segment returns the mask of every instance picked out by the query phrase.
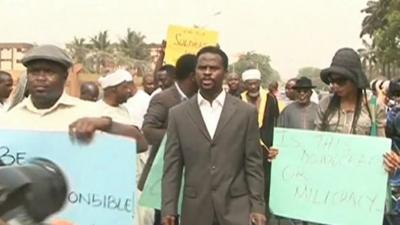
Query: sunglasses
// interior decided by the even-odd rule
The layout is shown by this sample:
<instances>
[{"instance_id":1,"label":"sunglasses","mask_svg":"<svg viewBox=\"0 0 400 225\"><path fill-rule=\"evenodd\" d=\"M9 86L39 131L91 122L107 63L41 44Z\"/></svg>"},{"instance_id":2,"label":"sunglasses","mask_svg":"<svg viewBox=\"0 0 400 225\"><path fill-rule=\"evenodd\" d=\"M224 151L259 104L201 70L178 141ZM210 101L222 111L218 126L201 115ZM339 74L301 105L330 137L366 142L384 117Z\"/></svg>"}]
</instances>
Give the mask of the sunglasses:
<instances>
[{"instance_id":1,"label":"sunglasses","mask_svg":"<svg viewBox=\"0 0 400 225\"><path fill-rule=\"evenodd\" d=\"M332 84L336 84L340 86L342 86L346 84L349 79L348 79L344 77L340 77L338 78L334 78L336 79L330 78L329 79L329 83Z\"/></svg>"}]
</instances>

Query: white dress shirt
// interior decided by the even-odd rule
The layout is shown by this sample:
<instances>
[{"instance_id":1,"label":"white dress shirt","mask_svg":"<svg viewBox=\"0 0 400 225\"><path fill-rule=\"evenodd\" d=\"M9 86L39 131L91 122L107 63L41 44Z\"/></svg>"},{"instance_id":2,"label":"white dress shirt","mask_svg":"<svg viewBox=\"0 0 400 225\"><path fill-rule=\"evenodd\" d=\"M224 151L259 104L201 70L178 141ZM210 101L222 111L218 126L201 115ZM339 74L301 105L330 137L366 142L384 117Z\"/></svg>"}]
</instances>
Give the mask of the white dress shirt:
<instances>
[{"instance_id":1,"label":"white dress shirt","mask_svg":"<svg viewBox=\"0 0 400 225\"><path fill-rule=\"evenodd\" d=\"M226 95L225 91L223 91L212 101L211 105L209 101L205 99L201 96L200 91L197 96L197 99L198 103L202 116L207 128L209 134L211 138L213 138L220 118L223 106L225 101Z\"/></svg>"}]
</instances>

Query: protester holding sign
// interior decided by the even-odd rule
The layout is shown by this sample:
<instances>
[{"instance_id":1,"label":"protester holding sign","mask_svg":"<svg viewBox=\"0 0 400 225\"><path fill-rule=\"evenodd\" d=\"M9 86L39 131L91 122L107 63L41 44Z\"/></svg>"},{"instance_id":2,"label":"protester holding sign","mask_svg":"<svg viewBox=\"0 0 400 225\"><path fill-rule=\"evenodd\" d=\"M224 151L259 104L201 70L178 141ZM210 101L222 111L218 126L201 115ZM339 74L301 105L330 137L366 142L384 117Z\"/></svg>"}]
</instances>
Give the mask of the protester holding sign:
<instances>
[{"instance_id":1,"label":"protester holding sign","mask_svg":"<svg viewBox=\"0 0 400 225\"><path fill-rule=\"evenodd\" d=\"M331 85L334 93L321 100L318 109L316 123L317 129L321 131L327 131L341 133L376 136L385 136L384 128L386 116L384 108L378 104L372 105L368 98L365 90L369 85L364 72L363 72L359 56L353 49L343 48L337 51L333 59L330 67L322 70L320 75L323 82ZM384 155L384 162L386 170L393 174L400 166L400 156L392 150L391 152Z\"/></svg>"},{"instance_id":2,"label":"protester holding sign","mask_svg":"<svg viewBox=\"0 0 400 225\"><path fill-rule=\"evenodd\" d=\"M134 138L137 139L141 134L139 130L133 126L124 125L113 121L110 117L100 117L103 115L95 110L95 104L72 97L68 95L64 92L64 87L68 74L68 70L72 65L72 61L68 55L61 49L55 46L49 45L42 45L33 48L26 54L22 60L23 65L27 67L27 84L30 96L24 100L3 116L0 117L0 126L15 129L54 130L69 131L72 136L83 141L90 141L96 131L102 131Z\"/></svg>"}]
</instances>

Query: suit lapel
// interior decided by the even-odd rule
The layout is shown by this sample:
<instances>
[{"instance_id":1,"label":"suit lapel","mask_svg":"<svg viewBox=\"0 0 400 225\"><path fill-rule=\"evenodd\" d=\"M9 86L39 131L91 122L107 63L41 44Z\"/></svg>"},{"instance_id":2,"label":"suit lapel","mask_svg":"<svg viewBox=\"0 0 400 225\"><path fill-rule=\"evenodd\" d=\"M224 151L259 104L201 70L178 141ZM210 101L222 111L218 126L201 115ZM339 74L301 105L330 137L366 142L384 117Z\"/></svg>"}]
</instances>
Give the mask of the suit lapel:
<instances>
[{"instance_id":1,"label":"suit lapel","mask_svg":"<svg viewBox=\"0 0 400 225\"><path fill-rule=\"evenodd\" d=\"M209 134L202 116L201 113L200 109L197 103L197 93L196 95L192 97L189 101L189 106L187 112L192 121L196 124L196 126L206 138L207 140L211 142L211 138Z\"/></svg>"},{"instance_id":2,"label":"suit lapel","mask_svg":"<svg viewBox=\"0 0 400 225\"><path fill-rule=\"evenodd\" d=\"M218 122L216 130L214 135L213 140L215 140L222 131L226 124L230 121L232 117L235 113L237 107L236 106L237 101L233 101L233 97L228 94L227 94L225 99L225 103L224 103L220 118Z\"/></svg>"}]
</instances>

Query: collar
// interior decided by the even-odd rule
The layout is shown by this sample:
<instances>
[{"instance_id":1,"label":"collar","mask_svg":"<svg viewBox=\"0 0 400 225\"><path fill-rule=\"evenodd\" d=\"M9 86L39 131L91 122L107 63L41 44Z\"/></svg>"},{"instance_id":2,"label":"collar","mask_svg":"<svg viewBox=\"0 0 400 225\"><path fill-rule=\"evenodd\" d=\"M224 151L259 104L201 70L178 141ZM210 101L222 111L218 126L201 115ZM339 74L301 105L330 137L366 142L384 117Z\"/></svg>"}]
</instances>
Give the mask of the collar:
<instances>
[{"instance_id":1,"label":"collar","mask_svg":"<svg viewBox=\"0 0 400 225\"><path fill-rule=\"evenodd\" d=\"M222 107L224 104L226 96L226 94L224 90L222 90L220 94L213 100L211 106L216 103ZM199 106L206 104L210 104L209 101L204 98L203 97L200 93L200 91L199 91L197 96L197 102Z\"/></svg>"},{"instance_id":2,"label":"collar","mask_svg":"<svg viewBox=\"0 0 400 225\"><path fill-rule=\"evenodd\" d=\"M47 109L37 109L33 104L30 95L29 97L24 99L18 107L19 108L27 110L33 113L39 114L43 116L44 115L49 113L55 110L60 107L66 106L67 107L72 106L76 106L77 104L76 98L70 96L64 92L55 104L51 107Z\"/></svg>"},{"instance_id":3,"label":"collar","mask_svg":"<svg viewBox=\"0 0 400 225\"><path fill-rule=\"evenodd\" d=\"M178 84L177 83L176 81L174 84L176 88L177 89L179 94L182 101L185 100L189 99L185 94L180 88Z\"/></svg>"},{"instance_id":4,"label":"collar","mask_svg":"<svg viewBox=\"0 0 400 225\"><path fill-rule=\"evenodd\" d=\"M269 92L261 88L259 90L259 98L264 99L262 98L266 98L266 96L268 93ZM248 91L244 91L241 95L243 101L248 102L247 95Z\"/></svg>"}]
</instances>

